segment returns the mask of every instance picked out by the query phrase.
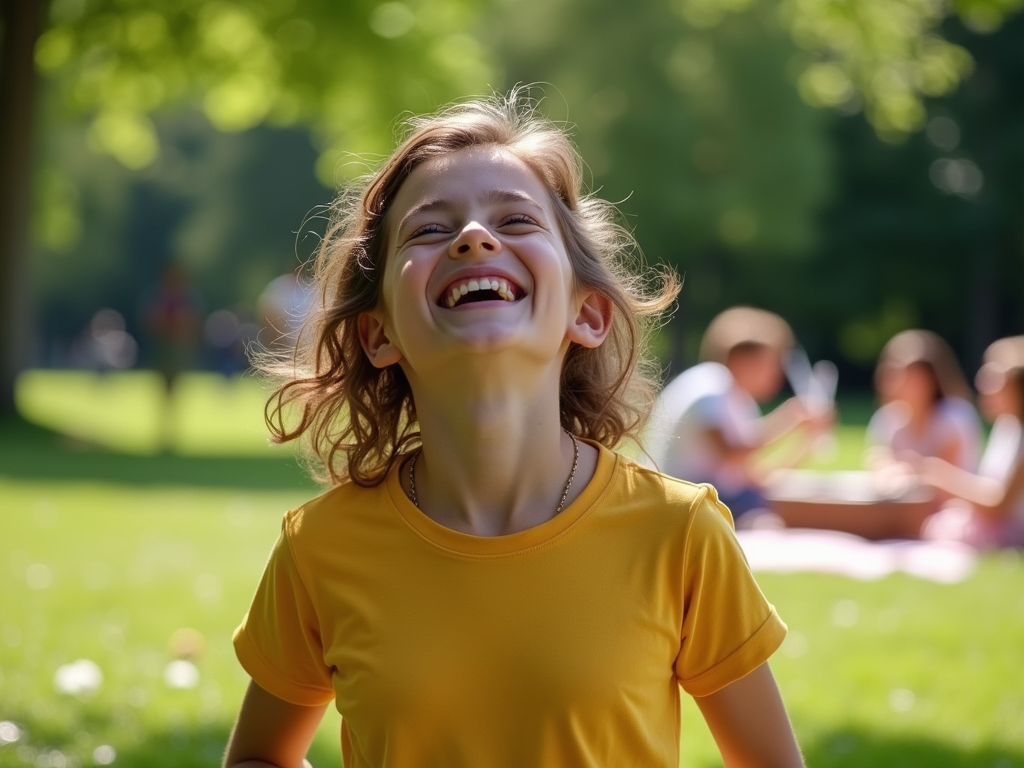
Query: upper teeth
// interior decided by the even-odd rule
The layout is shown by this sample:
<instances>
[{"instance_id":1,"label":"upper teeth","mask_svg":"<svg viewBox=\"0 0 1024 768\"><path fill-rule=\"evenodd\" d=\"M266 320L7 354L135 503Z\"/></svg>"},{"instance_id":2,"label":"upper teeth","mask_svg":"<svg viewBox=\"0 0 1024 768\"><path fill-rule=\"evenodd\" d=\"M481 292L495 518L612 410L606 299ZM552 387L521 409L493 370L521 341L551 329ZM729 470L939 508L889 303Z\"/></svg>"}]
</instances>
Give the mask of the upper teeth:
<instances>
[{"instance_id":1,"label":"upper teeth","mask_svg":"<svg viewBox=\"0 0 1024 768\"><path fill-rule=\"evenodd\" d=\"M460 298L470 292L482 290L489 290L497 292L500 297L506 301L511 302L515 301L515 293L506 280L494 277L484 277L482 278L472 279L452 287L447 297L447 304L449 308L453 308Z\"/></svg>"}]
</instances>

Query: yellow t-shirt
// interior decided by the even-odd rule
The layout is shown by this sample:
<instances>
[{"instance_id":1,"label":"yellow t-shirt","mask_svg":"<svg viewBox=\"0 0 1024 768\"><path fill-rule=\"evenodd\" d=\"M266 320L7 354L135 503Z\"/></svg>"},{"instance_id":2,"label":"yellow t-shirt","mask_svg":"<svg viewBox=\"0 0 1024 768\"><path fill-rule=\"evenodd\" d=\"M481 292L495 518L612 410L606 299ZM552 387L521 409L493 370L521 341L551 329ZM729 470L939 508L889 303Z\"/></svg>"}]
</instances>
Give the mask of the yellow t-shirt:
<instances>
[{"instance_id":1,"label":"yellow t-shirt","mask_svg":"<svg viewBox=\"0 0 1024 768\"><path fill-rule=\"evenodd\" d=\"M288 514L250 610L233 638L243 667L261 687L294 704L315 705L335 700L342 717L342 750L346 768L370 766L469 768L678 766L681 686L695 697L712 693L761 665L781 644L786 628L757 587L733 533L730 515L711 488L671 479L601 447L596 474L580 496L558 516L535 528L503 537L475 537L440 526L417 509L401 489L397 469L376 489L343 484Z\"/></svg>"}]
</instances>

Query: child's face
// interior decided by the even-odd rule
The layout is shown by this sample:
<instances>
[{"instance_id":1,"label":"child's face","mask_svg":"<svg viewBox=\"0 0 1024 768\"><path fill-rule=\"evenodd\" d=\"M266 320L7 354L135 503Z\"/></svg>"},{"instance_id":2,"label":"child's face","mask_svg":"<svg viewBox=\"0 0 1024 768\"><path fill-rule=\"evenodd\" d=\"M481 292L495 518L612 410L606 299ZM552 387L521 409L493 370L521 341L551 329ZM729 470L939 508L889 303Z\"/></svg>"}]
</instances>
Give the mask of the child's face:
<instances>
[{"instance_id":1,"label":"child's face","mask_svg":"<svg viewBox=\"0 0 1024 768\"><path fill-rule=\"evenodd\" d=\"M736 350L729 356L729 367L737 384L759 402L766 402L772 399L780 390L784 381L784 372L781 353L776 349L767 345L740 350Z\"/></svg>"},{"instance_id":2,"label":"child's face","mask_svg":"<svg viewBox=\"0 0 1024 768\"><path fill-rule=\"evenodd\" d=\"M907 404L911 407L926 410L931 408L935 401L938 386L934 375L926 364L920 363L913 363L906 366L894 368L889 372L888 394L891 399L899 400Z\"/></svg>"},{"instance_id":3,"label":"child's face","mask_svg":"<svg viewBox=\"0 0 1024 768\"><path fill-rule=\"evenodd\" d=\"M997 367L991 364L985 364L977 373L975 382L979 395L979 405L986 419L993 421L1000 416L1006 414L1019 415L1022 410L1021 396L1010 377Z\"/></svg>"},{"instance_id":4,"label":"child's face","mask_svg":"<svg viewBox=\"0 0 1024 768\"><path fill-rule=\"evenodd\" d=\"M386 257L380 305L369 324L378 323L387 339L384 356L375 359L372 344L363 343L375 366L403 361L403 367L421 373L432 367L449 365L468 354L493 352L514 348L537 360L559 360L573 336L581 302L574 288L573 273L545 185L524 162L506 149L478 146L424 162L414 170L399 189L388 214Z\"/></svg>"}]
</instances>

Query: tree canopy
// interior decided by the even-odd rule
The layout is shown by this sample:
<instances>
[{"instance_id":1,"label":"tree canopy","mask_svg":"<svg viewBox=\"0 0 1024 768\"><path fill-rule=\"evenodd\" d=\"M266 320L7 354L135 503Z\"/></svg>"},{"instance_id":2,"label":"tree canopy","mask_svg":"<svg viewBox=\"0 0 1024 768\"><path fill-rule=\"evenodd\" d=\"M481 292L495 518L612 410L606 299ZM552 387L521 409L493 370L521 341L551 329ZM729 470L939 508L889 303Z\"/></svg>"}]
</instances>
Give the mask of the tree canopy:
<instances>
[{"instance_id":1,"label":"tree canopy","mask_svg":"<svg viewBox=\"0 0 1024 768\"><path fill-rule=\"evenodd\" d=\"M160 145L151 114L196 99L210 122L221 131L240 132L264 123L276 126L309 125L321 150L317 174L327 184L333 183L350 152L379 153L389 149L395 116L406 111L428 111L459 95L483 91L492 75L492 64L470 32L481 8L476 0L410 0L403 2L308 0L53 0L48 27L36 45L36 62L42 72L54 79L66 106L91 116L90 143L98 150L111 154L131 169L144 167L156 159Z\"/></svg>"},{"instance_id":2,"label":"tree canopy","mask_svg":"<svg viewBox=\"0 0 1024 768\"><path fill-rule=\"evenodd\" d=\"M968 50L943 36L941 23L954 13L972 30L992 32L1024 5L1024 0L958 0L951 5L933 0L675 0L615 11L612 5L560 0L507 4L501 0L354 0L345 3L317 0L52 0L47 25L36 46L35 60L42 74L56 79L66 105L92 116L91 143L132 168L144 167L158 155L160 145L150 116L156 111L195 97L214 126L225 131L242 131L260 124L312 126L322 154L317 173L324 182L333 183L339 162L351 152L386 152L396 114L431 110L455 97L482 93L502 79L508 64L481 42L493 37L496 17L507 39L513 29L521 50L560 46L571 60L593 43L580 33L610 14L619 21L617 40L606 40L609 58L645 45L640 29L662 38L676 34L666 72L681 92L691 88L714 63L703 39L730 19L758 9L791 37L795 48L784 61L760 66L781 66L808 105L863 111L882 139L893 140L925 126L924 98L950 94L974 67ZM588 72L581 69L575 79L586 81Z\"/></svg>"},{"instance_id":3,"label":"tree canopy","mask_svg":"<svg viewBox=\"0 0 1024 768\"><path fill-rule=\"evenodd\" d=\"M977 297L952 320L917 305L940 306L947 288L918 287L919 297L908 297L916 274L899 272L900 242L933 243L946 277L962 267L951 244L981 252L971 295L1008 290L1000 278L1019 261L1023 237L1007 212L1019 200L997 158L1016 163L1020 141L972 116L985 113L1019 126L1019 114L1009 106L1022 69L1001 26L1019 24L1021 0L679 0L629 5L606 0L181 0L33 0L43 18L38 30L17 20L14 0L5 0L2 30L5 59L27 49L44 80L39 111L46 126L66 125L63 137L44 131L32 197L18 174L2 173L4 220L28 224L16 201L33 199L36 228L34 269L45 306L84 312L79 278L98 274L111 301L126 302L162 259L189 258L219 303L238 300L281 264L283 244L259 226L287 227L272 211L294 218L288 238L320 194L296 168L313 165L320 184L330 188L361 172L391 146L400 115L432 110L453 99L535 81L549 115L573 123L595 186L620 205L650 259L675 264L688 280L673 342L676 359L686 362L693 347L693 334L722 303L743 300L789 311L825 349L866 361L891 329L926 320L962 330L964 314L981 312ZM12 235L0 247L7 303L26 293L28 245ZM13 345L4 343L0 406L10 403ZM32 109L5 109L4 94L5 137L32 118ZM850 268L869 262L889 284L870 285ZM812 283L840 273L846 277L826 298ZM5 340L28 332L6 318L0 330ZM990 329L1006 322L1006 308L988 311ZM5 63L4 78L27 82L20 70ZM257 156L265 174L244 169ZM114 158L125 170L113 173L106 158ZM888 174L898 174L904 187L893 188ZM974 345L988 333L979 324Z\"/></svg>"}]
</instances>

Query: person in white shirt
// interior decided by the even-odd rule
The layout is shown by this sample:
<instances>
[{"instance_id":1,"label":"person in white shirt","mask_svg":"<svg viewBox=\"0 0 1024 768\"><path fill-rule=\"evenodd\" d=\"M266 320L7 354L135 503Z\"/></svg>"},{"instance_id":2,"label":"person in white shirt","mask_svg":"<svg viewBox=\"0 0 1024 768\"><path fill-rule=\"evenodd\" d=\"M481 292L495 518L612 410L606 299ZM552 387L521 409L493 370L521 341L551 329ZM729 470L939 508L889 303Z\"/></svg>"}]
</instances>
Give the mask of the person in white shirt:
<instances>
[{"instance_id":1,"label":"person in white shirt","mask_svg":"<svg viewBox=\"0 0 1024 768\"><path fill-rule=\"evenodd\" d=\"M917 462L916 468L923 483L953 496L952 500L926 522L922 535L931 539L955 539L983 548L1006 546L1024 546L1024 394L1024 335L997 340L986 351L983 365L976 378L982 410L993 426L977 473L968 472L937 457L926 457Z\"/></svg>"},{"instance_id":2,"label":"person in white shirt","mask_svg":"<svg viewBox=\"0 0 1024 768\"><path fill-rule=\"evenodd\" d=\"M660 394L642 444L645 452L640 460L663 473L695 483L711 483L740 526L748 525L769 507L762 493L769 474L762 461L766 447L799 430L807 439L800 441L786 463L792 464L803 455L815 437L832 423L831 411L815 414L799 398L791 398L763 417L759 404L772 400L779 393L785 380L783 360L794 344L790 326L775 313L749 307L733 307L716 316L703 335L700 354L701 362L673 379Z\"/></svg>"}]
</instances>

